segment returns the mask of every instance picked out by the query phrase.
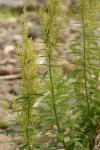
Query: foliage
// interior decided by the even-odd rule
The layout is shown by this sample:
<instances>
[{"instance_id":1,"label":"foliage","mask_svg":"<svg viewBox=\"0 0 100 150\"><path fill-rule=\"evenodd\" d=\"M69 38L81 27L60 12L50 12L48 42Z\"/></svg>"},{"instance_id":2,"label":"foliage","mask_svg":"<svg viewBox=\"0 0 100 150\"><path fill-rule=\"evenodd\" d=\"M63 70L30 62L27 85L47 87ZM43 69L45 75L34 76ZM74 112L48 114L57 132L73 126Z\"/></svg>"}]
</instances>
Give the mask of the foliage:
<instances>
[{"instance_id":1,"label":"foliage","mask_svg":"<svg viewBox=\"0 0 100 150\"><path fill-rule=\"evenodd\" d=\"M48 123L52 125L54 124L57 126L57 130L55 131L54 131L55 136L62 142L65 149L67 149L65 142L63 133L62 132L61 126L59 121L61 120L60 116L60 112L57 109L57 103L59 103L58 96L58 89L57 89L59 85L59 78L56 67L56 60L54 54L54 48L56 45L57 38L59 33L59 31L61 27L62 19L58 20L58 14L60 7L60 1L58 0L54 0L52 1L50 0L46 6L45 8L39 10L39 16L42 26L42 31L44 46L46 58L47 72L48 70L47 76L45 81L44 79L45 87L46 91L44 92L48 93L48 97L46 97L46 98L48 102L49 110L45 110L48 111L49 111L53 114L51 115L50 113L48 118L45 119L46 124L48 124ZM60 94L59 95L60 97ZM49 118L49 121L48 119Z\"/></svg>"},{"instance_id":2,"label":"foliage","mask_svg":"<svg viewBox=\"0 0 100 150\"><path fill-rule=\"evenodd\" d=\"M17 48L16 46L17 56L20 61L20 69L19 67L21 78L20 89L20 93L19 98L16 99L15 105L15 109L17 112L19 127L20 133L22 137L22 147L19 149L23 149L32 150L34 146L35 148L36 143L35 142L35 138L36 126L39 120L38 113L34 108L33 110L34 103L35 103L37 98L40 93L40 83L37 72L37 67L38 67L37 63L37 59L36 52L34 48L32 48L32 42L31 38L28 38L28 31L26 19L26 8L24 8L24 12L22 16L22 31L23 41L22 46L20 43Z\"/></svg>"},{"instance_id":3,"label":"foliage","mask_svg":"<svg viewBox=\"0 0 100 150\"><path fill-rule=\"evenodd\" d=\"M80 0L79 2L81 18L82 26L81 34L79 38L75 41L73 41L73 53L75 57L74 58L74 63L76 67L76 69L72 74L76 72L75 76L74 89L75 96L76 102L75 102L79 116L80 120L79 119L77 120L78 126L75 130L79 132L75 135L74 136L80 139L78 139L79 144L81 143L82 145L75 146L75 142L73 148L76 147L76 149L88 149L92 146L90 145L89 145L95 130L96 125L99 120L100 113L99 110L100 105L99 102L100 95L99 90L99 79L100 71L99 67L100 59L98 41L99 37L95 36L95 32L97 28L98 27L96 22L97 18L98 5L98 1L94 0L92 1Z\"/></svg>"},{"instance_id":4,"label":"foliage","mask_svg":"<svg viewBox=\"0 0 100 150\"><path fill-rule=\"evenodd\" d=\"M61 0L49 0L44 7L39 9L38 14L41 24L41 29L44 46L44 52L46 70L44 74L41 78L42 84L42 88L43 96L39 89L41 85L39 79L37 72L38 67L36 61L36 51L32 48L31 43L31 39L28 38L28 32L26 20L26 12L24 8L24 14L22 18L23 36L23 45L18 47L18 57L20 60L20 70L22 79L20 89L21 92L16 104L19 108L18 115L19 128L22 136L23 142L21 149L25 149L30 150L36 148L35 141L39 142L37 138L35 139L39 133L40 134L43 139L46 135L46 141L41 142L39 149L56 150L59 143L66 150L88 150L92 149L91 141L97 124L100 118L100 113L99 109L100 105L99 101L100 97L100 87L99 83L100 67L100 50L98 42L99 37L95 33L98 27L97 20L98 4L98 0L79 0L80 17L81 21L80 36L72 42L71 47L71 53L73 53L73 63L75 66L75 70L64 75L59 75L59 67L57 64L57 58L59 61L59 57L55 53L55 48L57 45L57 39L60 29L62 28L63 20L59 11L60 10ZM41 106L37 115L37 110L33 107L36 101L37 97L42 95L41 99L39 99L42 104L43 102L43 109ZM40 119L37 119L39 115ZM37 121L40 120L40 122Z\"/></svg>"}]
</instances>

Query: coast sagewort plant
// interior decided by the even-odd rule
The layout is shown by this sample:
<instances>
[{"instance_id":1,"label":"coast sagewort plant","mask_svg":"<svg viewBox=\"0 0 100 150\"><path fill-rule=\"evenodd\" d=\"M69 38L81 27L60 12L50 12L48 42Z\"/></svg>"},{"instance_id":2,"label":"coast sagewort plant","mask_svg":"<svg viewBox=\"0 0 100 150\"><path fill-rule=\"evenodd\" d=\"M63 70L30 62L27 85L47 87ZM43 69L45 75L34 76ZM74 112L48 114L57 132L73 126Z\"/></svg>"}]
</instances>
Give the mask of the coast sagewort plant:
<instances>
[{"instance_id":1,"label":"coast sagewort plant","mask_svg":"<svg viewBox=\"0 0 100 150\"><path fill-rule=\"evenodd\" d=\"M65 143L64 137L60 123L61 118L59 113L57 109L57 103L59 102L60 96L60 92L59 94L59 98L57 98L58 96L58 90L57 90L59 82L58 83L59 78L58 73L56 67L56 58L54 53L54 49L56 45L57 39L59 32L59 31L61 27L62 20L60 19L59 21L58 17L60 6L61 1L59 0L50 0L48 2L44 8L40 8L39 13L38 11L40 21L42 26L41 30L42 32L43 42L44 44L45 54L47 73L46 80L44 80L45 86L46 91L45 92L49 94L47 96L46 99L49 109L47 110L51 112L50 117L49 115L47 120L46 118L46 122L47 122L52 125L55 124L57 128L57 130L53 131L56 135L59 140L63 145L63 147L67 150L66 141ZM49 118L49 122L47 121ZM52 146L51 147L52 149Z\"/></svg>"},{"instance_id":2,"label":"coast sagewort plant","mask_svg":"<svg viewBox=\"0 0 100 150\"><path fill-rule=\"evenodd\" d=\"M98 45L99 36L95 34L98 27L97 17L98 9L98 0L88 1L90 0L79 0L79 3L81 23L82 24L81 31L79 38L74 41L72 45L73 49L74 57L74 63L76 67L76 70L72 73L70 74L74 74L75 78L74 86L74 90L76 102L75 103L78 109L79 113L79 119L77 120L78 124L78 131L77 128L78 134L79 135L75 134L80 142L83 146L83 149L92 149L93 145L91 145L91 140L96 127L97 123L99 120L100 113L99 109L100 105L99 101L100 97L99 78L100 72L100 52L99 43ZM77 149L80 149L80 147L76 145Z\"/></svg>"},{"instance_id":3,"label":"coast sagewort plant","mask_svg":"<svg viewBox=\"0 0 100 150\"><path fill-rule=\"evenodd\" d=\"M28 29L26 19L26 8L23 9L22 22L22 31L23 43L18 45L18 47L16 47L17 56L19 61L20 61L19 69L21 77L20 90L19 98L17 98L15 104L16 104L15 109L17 112L17 118L19 127L19 131L22 139L21 140L21 145L20 150L24 149L27 150L33 150L37 145L36 141L35 140L36 130L36 126L39 120L38 113L35 109L33 109L34 104L36 101L37 97L40 93L40 82L38 76L37 69L38 71L37 59L36 52L34 48L32 46L32 42L31 38L28 38Z\"/></svg>"},{"instance_id":4,"label":"coast sagewort plant","mask_svg":"<svg viewBox=\"0 0 100 150\"><path fill-rule=\"evenodd\" d=\"M100 55L98 43L99 36L95 35L95 31L97 30L97 22L98 0L79 0L80 17L82 25L79 38L73 41L73 43L71 47L74 59L73 63L76 69L73 71L61 76L59 73L57 62L57 57L55 53L55 48L57 45L57 38L63 22L61 18L59 18L61 0L49 0L47 4L37 12L41 23L41 28L44 46L45 56L46 64L45 62L46 70L41 79L44 85L43 89L44 95L42 98L42 102L47 106L40 110L37 116L37 111L33 107L40 92L39 88L40 84L37 72L36 53L31 44L31 39L28 38L28 33L27 24L25 20L26 15L26 11L24 9L24 14L22 22L23 30L23 45L18 47L18 57L20 60L20 70L22 79L20 89L20 95L17 101L17 106L19 106L18 116L18 120L20 132L22 137L22 149L33 150L38 146L35 143L35 138L37 133L41 133L41 138L45 135L50 135L50 140L46 141L49 143L41 143L41 147L36 148L41 150L43 149L50 150L57 149L60 142L62 148L66 150L88 150L92 149L91 141L100 115L99 109L100 105L99 100L100 96L99 87L100 87L99 82L100 68L98 64L100 63ZM39 122L41 129L35 126L38 124L38 116L40 116L40 122ZM74 102L72 101L74 98Z\"/></svg>"}]
</instances>

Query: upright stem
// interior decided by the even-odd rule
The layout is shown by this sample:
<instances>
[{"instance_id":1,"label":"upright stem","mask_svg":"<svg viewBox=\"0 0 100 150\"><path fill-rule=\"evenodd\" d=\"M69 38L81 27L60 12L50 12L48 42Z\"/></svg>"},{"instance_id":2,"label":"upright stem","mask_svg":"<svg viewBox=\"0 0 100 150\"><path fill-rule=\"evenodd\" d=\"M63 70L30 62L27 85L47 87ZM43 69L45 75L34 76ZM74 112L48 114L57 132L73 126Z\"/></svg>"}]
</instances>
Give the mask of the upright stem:
<instances>
[{"instance_id":1,"label":"upright stem","mask_svg":"<svg viewBox=\"0 0 100 150\"><path fill-rule=\"evenodd\" d=\"M58 12L58 8L57 8L59 4L59 2L58 4L59 0L49 0L49 4L47 8L48 8L48 17L46 21L48 21L45 23L47 23L44 30L44 33L46 33L44 36L44 42L45 46L47 49L48 50L47 55L48 63L47 61L48 65L49 73L49 77L51 89L51 95L53 106L54 115L58 131L58 133L61 133L61 129L58 118L56 106L55 99L54 85L53 82L52 66L52 62L53 58L52 59L53 41L55 46L55 42L52 40L55 40L56 37L53 37L53 32L52 28L54 28L56 31L55 23L57 18L56 17L58 16L56 16ZM62 142L65 149L66 150L67 150L67 147L64 139L60 142Z\"/></svg>"},{"instance_id":2,"label":"upright stem","mask_svg":"<svg viewBox=\"0 0 100 150\"><path fill-rule=\"evenodd\" d=\"M55 96L54 92L53 79L52 73L51 62L51 51L49 54L49 69L50 77L49 75L50 79L51 89L52 97L53 105L55 117L58 130L59 133L61 133L61 129L59 123L57 113L55 101ZM62 142L65 149L66 150L67 150L67 147L64 139L63 138Z\"/></svg>"},{"instance_id":3,"label":"upright stem","mask_svg":"<svg viewBox=\"0 0 100 150\"><path fill-rule=\"evenodd\" d=\"M27 111L27 120L28 118L27 123L27 130L26 128L27 132L26 130L27 143L27 148L28 150L32 150L30 144L30 140L29 137L30 139L29 135L30 137L29 132L29 125L30 121L29 123L30 115L30 111L29 113L30 109L29 111L30 107L30 104L28 102Z\"/></svg>"},{"instance_id":4,"label":"upright stem","mask_svg":"<svg viewBox=\"0 0 100 150\"><path fill-rule=\"evenodd\" d=\"M92 96L91 92L92 86L92 81L91 83L92 80L91 75L92 77L91 72L91 66L90 55L88 56L89 66L89 72L88 70L89 74L89 85L90 83L89 89L90 87L89 97L92 103ZM90 36L89 34L88 41L88 51L90 51L90 43L89 45L90 41Z\"/></svg>"},{"instance_id":5,"label":"upright stem","mask_svg":"<svg viewBox=\"0 0 100 150\"><path fill-rule=\"evenodd\" d=\"M26 119L27 123L26 130L26 134L27 142L26 140L27 144L26 142L27 148L27 150L33 150L31 149L30 140L29 128L30 120L30 104L31 106L30 101L30 95L28 91L29 90L27 86L26 85L27 91L27 98L28 96L27 100L28 102L27 107L27 111L26 109L27 113L27 121Z\"/></svg>"},{"instance_id":6,"label":"upright stem","mask_svg":"<svg viewBox=\"0 0 100 150\"><path fill-rule=\"evenodd\" d=\"M90 114L90 109L89 100L87 88L87 81L86 68L86 32L85 34L86 31L85 30L86 26L85 28L84 15L84 0L83 0L82 7L82 23L83 29L82 27L83 31L83 43L84 57L83 55L84 59L84 73L85 87L85 92L87 104L87 106L89 114Z\"/></svg>"}]
</instances>

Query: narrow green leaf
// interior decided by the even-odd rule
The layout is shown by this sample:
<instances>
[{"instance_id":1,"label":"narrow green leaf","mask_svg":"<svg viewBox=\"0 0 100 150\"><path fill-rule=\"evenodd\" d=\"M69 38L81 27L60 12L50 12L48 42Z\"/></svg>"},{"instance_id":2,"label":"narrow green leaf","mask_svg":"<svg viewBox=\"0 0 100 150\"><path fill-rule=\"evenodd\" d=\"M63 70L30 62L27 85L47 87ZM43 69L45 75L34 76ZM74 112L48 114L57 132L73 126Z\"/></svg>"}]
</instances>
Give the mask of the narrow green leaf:
<instances>
[{"instance_id":1,"label":"narrow green leaf","mask_svg":"<svg viewBox=\"0 0 100 150\"><path fill-rule=\"evenodd\" d=\"M68 73L68 77L74 77L82 71L82 69L77 69Z\"/></svg>"},{"instance_id":2,"label":"narrow green leaf","mask_svg":"<svg viewBox=\"0 0 100 150\"><path fill-rule=\"evenodd\" d=\"M26 150L24 149L28 146L27 145L23 145L22 148L21 146L19 150Z\"/></svg>"}]
</instances>

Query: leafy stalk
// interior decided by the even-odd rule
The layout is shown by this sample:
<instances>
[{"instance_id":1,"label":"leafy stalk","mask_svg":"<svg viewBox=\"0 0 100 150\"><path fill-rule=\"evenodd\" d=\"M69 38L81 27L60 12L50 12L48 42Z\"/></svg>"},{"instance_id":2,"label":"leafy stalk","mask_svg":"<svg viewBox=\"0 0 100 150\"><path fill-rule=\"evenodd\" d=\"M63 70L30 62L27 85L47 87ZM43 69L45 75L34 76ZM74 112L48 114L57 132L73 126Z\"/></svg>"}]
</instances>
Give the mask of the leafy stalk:
<instances>
[{"instance_id":1,"label":"leafy stalk","mask_svg":"<svg viewBox=\"0 0 100 150\"><path fill-rule=\"evenodd\" d=\"M49 72L50 76L49 74L51 87L52 98L54 111L55 117L56 122L58 130L58 133L61 133L61 130L58 118L57 113L55 101L55 96L53 82L52 69L51 65L52 67L51 60L52 62L51 53L49 53ZM67 150L67 147L65 142L63 138L62 142L64 146L65 149Z\"/></svg>"},{"instance_id":2,"label":"leafy stalk","mask_svg":"<svg viewBox=\"0 0 100 150\"><path fill-rule=\"evenodd\" d=\"M33 150L34 147L35 149L36 142L35 144L36 129L36 125L38 122L38 114L37 112L33 107L37 99L37 95L39 95L40 91L39 89L40 85L37 72L38 67L37 62L37 58L35 49L32 48L32 42L31 38L28 38L28 30L26 18L26 8L24 8L22 18L22 31L23 43L18 45L18 47L16 47L17 55L18 58L20 62L20 73L22 80L21 78L20 89L20 95L18 99L16 99L16 106L17 116L19 126L19 130L21 135L22 142L21 143L21 149L23 148L27 150Z\"/></svg>"},{"instance_id":3,"label":"leafy stalk","mask_svg":"<svg viewBox=\"0 0 100 150\"><path fill-rule=\"evenodd\" d=\"M45 8L41 9L40 8L39 15L42 26L42 30L44 43L46 51L45 50L46 56L46 57L48 68L49 77L51 93L51 97L52 101L54 114L56 123L58 129L58 133L61 133L61 128L59 122L57 110L55 95L54 76L54 71L53 73L54 66L54 62L53 62L55 58L54 55L54 48L56 45L56 41L59 31L59 30L61 26L60 21L57 20L58 13L60 2L59 0L49 0L48 4ZM64 139L61 141L65 149L67 150L67 147ZM47 10L47 14L46 12ZM42 17L42 21L41 19Z\"/></svg>"},{"instance_id":4,"label":"leafy stalk","mask_svg":"<svg viewBox=\"0 0 100 150\"><path fill-rule=\"evenodd\" d=\"M81 147L87 148L90 149L89 144L95 128L98 121L99 114L98 107L100 107L98 101L100 95L98 91L99 89L98 84L99 86L98 78L100 73L99 64L98 66L99 60L99 51L98 38L95 34L98 24L97 20L98 4L98 0L91 0L93 1L87 0L79 0L79 5L81 17L80 16L82 27L81 32L79 32L80 37L73 41L73 52L75 55L75 59L76 57L74 64L76 65L76 69L71 73L76 75L74 81L74 89L76 102L75 103L77 108L75 112L79 115L79 118L75 120L77 125L76 129L74 129L80 133L75 133L74 138L79 136L79 143L82 143ZM73 147L77 149L79 147L80 150L80 146L75 145L77 143L75 143ZM74 47L74 46L76 46L76 52Z\"/></svg>"},{"instance_id":5,"label":"leafy stalk","mask_svg":"<svg viewBox=\"0 0 100 150\"><path fill-rule=\"evenodd\" d=\"M90 114L90 103L93 102L93 98L91 90L92 90L93 86L94 86L92 81L93 79L92 80L92 75L96 76L98 75L94 74L94 69L90 66L94 66L93 62L96 61L98 61L97 55L98 55L97 48L94 50L93 49L93 44L95 48L95 35L92 35L95 33L93 33L94 31L97 27L96 23L97 15L96 17L97 13L98 2L97 0L89 1L85 0L81 0L81 7L82 21L83 43L83 58L84 64L83 62L84 66L84 76L85 92L87 104L87 106L89 114ZM93 57L92 55L94 55L94 59ZM95 60L96 58L97 60Z\"/></svg>"}]
</instances>

